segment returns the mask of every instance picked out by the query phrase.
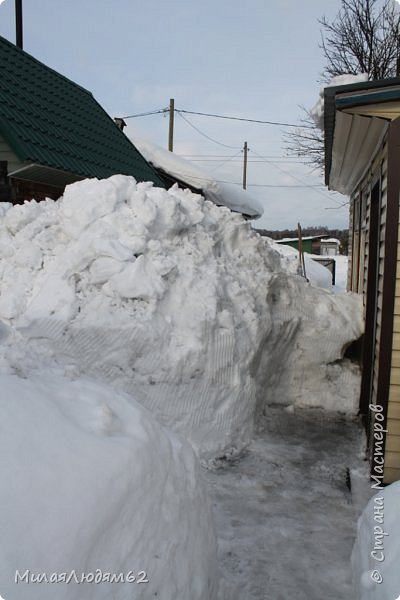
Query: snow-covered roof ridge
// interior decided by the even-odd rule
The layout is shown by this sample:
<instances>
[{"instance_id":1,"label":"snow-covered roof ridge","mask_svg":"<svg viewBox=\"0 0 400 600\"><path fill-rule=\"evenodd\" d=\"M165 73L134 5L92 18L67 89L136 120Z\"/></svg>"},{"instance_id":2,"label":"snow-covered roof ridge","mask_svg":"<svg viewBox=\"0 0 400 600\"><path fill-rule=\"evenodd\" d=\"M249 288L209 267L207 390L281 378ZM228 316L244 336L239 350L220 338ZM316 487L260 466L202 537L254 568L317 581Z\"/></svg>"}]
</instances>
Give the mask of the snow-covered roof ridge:
<instances>
[{"instance_id":1,"label":"snow-covered roof ridge","mask_svg":"<svg viewBox=\"0 0 400 600\"><path fill-rule=\"evenodd\" d=\"M133 135L132 141L149 163L151 163L156 169L160 169L171 176L176 178L186 184L201 191L206 199L210 200L216 204L221 206L225 206L236 212L239 212L252 218L260 218L263 214L264 210L260 203L245 190L234 184L215 180L210 174L194 165L185 159L149 141Z\"/></svg>"},{"instance_id":2,"label":"snow-covered roof ridge","mask_svg":"<svg viewBox=\"0 0 400 600\"><path fill-rule=\"evenodd\" d=\"M325 234L319 234L321 235L302 236L302 241L309 240L324 238ZM283 238L275 241L278 243L291 242L299 241L297 240L299 240L298 236L293 238Z\"/></svg>"},{"instance_id":3,"label":"snow-covered roof ridge","mask_svg":"<svg viewBox=\"0 0 400 600\"><path fill-rule=\"evenodd\" d=\"M326 239L320 240L325 243L327 242L330 243L335 243L340 244L340 240L336 238L330 238Z\"/></svg>"}]
</instances>

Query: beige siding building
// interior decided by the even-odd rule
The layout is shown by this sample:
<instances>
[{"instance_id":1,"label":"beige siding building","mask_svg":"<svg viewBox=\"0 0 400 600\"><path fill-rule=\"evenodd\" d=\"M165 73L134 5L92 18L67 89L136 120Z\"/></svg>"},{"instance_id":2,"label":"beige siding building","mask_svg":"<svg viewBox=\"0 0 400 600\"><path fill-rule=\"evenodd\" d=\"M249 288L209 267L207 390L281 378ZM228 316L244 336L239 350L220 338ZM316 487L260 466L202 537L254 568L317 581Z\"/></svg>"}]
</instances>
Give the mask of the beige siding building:
<instances>
[{"instance_id":1,"label":"beige siding building","mask_svg":"<svg viewBox=\"0 0 400 600\"><path fill-rule=\"evenodd\" d=\"M372 481L379 485L400 480L400 248L399 239L400 147L400 78L386 80L359 83L325 89L325 146L326 182L329 188L350 196L348 290L361 294L363 298L365 325L362 359L362 380L359 412L365 417Z\"/></svg>"}]
</instances>

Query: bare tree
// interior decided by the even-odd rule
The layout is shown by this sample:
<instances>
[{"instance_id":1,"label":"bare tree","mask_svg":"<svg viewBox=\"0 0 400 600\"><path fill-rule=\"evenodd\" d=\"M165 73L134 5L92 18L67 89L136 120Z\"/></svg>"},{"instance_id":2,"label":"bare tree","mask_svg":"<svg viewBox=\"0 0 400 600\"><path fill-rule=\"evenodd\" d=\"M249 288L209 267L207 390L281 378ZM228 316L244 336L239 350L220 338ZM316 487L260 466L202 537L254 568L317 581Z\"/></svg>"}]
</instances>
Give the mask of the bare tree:
<instances>
[{"instance_id":1,"label":"bare tree","mask_svg":"<svg viewBox=\"0 0 400 600\"><path fill-rule=\"evenodd\" d=\"M399 39L400 11L394 0L386 0L382 3L377 0L341 0L341 7L334 21L330 22L324 17L319 22L322 26L320 47L327 61L324 73L324 79L328 81L331 77L347 73L352 74L367 73L371 80L382 79L396 75L399 50Z\"/></svg>"},{"instance_id":2,"label":"bare tree","mask_svg":"<svg viewBox=\"0 0 400 600\"><path fill-rule=\"evenodd\" d=\"M290 155L300 157L304 163L321 171L324 169L324 135L322 130L316 126L313 118L308 110L302 105L303 116L300 120L301 124L297 127L284 134L284 141L286 150Z\"/></svg>"},{"instance_id":3,"label":"bare tree","mask_svg":"<svg viewBox=\"0 0 400 600\"><path fill-rule=\"evenodd\" d=\"M386 78L400 74L400 8L394 0L341 0L341 7L335 19L331 22L324 17L319 20L321 27L321 42L320 47L326 60L326 65L322 75L323 81L328 82L334 76L345 74L357 75L365 72L370 80ZM285 136L286 148L290 154L303 158L306 163L322 169L324 161L324 149L323 132L317 128L309 112L302 107L304 115L298 128L293 129Z\"/></svg>"}]
</instances>

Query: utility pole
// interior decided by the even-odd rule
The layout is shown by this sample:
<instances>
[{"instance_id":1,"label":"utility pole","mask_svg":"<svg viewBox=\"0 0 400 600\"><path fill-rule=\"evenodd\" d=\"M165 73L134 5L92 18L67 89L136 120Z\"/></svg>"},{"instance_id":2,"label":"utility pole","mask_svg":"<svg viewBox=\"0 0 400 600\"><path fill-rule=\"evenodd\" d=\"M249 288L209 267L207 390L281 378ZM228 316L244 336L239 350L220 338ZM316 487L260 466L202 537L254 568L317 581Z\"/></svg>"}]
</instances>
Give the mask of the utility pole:
<instances>
[{"instance_id":1,"label":"utility pole","mask_svg":"<svg viewBox=\"0 0 400 600\"><path fill-rule=\"evenodd\" d=\"M243 173L243 189L245 189L246 191L247 181L247 164L248 146L247 141L245 141L244 144L243 152L244 154Z\"/></svg>"},{"instance_id":2,"label":"utility pole","mask_svg":"<svg viewBox=\"0 0 400 600\"><path fill-rule=\"evenodd\" d=\"M174 125L174 99L170 99L169 114L169 131L168 150L173 153L173 147Z\"/></svg>"},{"instance_id":3,"label":"utility pole","mask_svg":"<svg viewBox=\"0 0 400 600\"><path fill-rule=\"evenodd\" d=\"M23 47L23 30L22 7L22 0L15 0L15 12L16 34L16 46L22 49Z\"/></svg>"}]
</instances>

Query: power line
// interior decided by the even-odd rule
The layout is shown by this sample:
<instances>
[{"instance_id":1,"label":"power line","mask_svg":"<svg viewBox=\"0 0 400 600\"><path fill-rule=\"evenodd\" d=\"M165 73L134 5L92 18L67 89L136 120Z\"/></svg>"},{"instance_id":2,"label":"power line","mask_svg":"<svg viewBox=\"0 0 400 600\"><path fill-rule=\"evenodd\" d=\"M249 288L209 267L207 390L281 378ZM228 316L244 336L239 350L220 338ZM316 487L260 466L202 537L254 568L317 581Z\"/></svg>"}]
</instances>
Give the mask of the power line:
<instances>
[{"instance_id":1,"label":"power line","mask_svg":"<svg viewBox=\"0 0 400 600\"><path fill-rule=\"evenodd\" d=\"M310 185L306 185L303 180L294 175L290 173L289 173L278 166L273 162L268 160L264 161L270 164L271 164L282 173L287 176L291 177L292 179L301 183L303 188L304 187L308 187L312 189L316 192L323 196L324 198L328 198L335 201L336 202L340 203L338 201L316 187ZM263 159L264 157L260 155L256 152L253 150L254 154L260 158Z\"/></svg>"},{"instance_id":2,"label":"power line","mask_svg":"<svg viewBox=\"0 0 400 600\"><path fill-rule=\"evenodd\" d=\"M283 122L271 121L254 119L238 117L230 116L199 112L191 111L180 109L175 109L176 112L181 113L197 115L218 118L224 119L241 121L262 124L266 124L278 126L289 127L295 127L308 128L313 129L313 126L308 126Z\"/></svg>"},{"instance_id":3,"label":"power line","mask_svg":"<svg viewBox=\"0 0 400 600\"><path fill-rule=\"evenodd\" d=\"M237 159L239 152L235 155L229 156L228 155L204 154L179 154L180 157L190 160L190 162L218 162L222 159L231 160L234 162L241 162L241 159ZM291 158L287 156L281 155L283 156L266 156L262 159L253 159L249 158L248 161L250 163L265 163L268 159L268 162L288 164L304 164L302 160L296 160Z\"/></svg>"},{"instance_id":4,"label":"power line","mask_svg":"<svg viewBox=\"0 0 400 600\"><path fill-rule=\"evenodd\" d=\"M210 171L213 172L229 162L236 162L238 157L240 153L241 155L242 150L239 150L236 154L232 156L221 162L221 161L217 159L213 159L210 161L214 162L218 162L220 164L218 164Z\"/></svg>"},{"instance_id":5,"label":"power line","mask_svg":"<svg viewBox=\"0 0 400 600\"><path fill-rule=\"evenodd\" d=\"M212 162L220 162L222 159L210 158L212 159L206 158L201 159L199 158L190 158L190 162L203 162L207 163ZM268 162L276 164L282 163L283 164L303 164L302 161L297 161L275 160L269 160ZM257 164L264 164L268 161L262 160L252 159L248 159L248 163ZM230 157L232 158L227 158L225 162L231 161L236 162L242 162L242 159L239 160L237 157ZM185 155L178 155L183 157Z\"/></svg>"},{"instance_id":6,"label":"power line","mask_svg":"<svg viewBox=\"0 0 400 600\"><path fill-rule=\"evenodd\" d=\"M313 129L312 126L297 124L275 121L263 120L248 118L208 113L185 110L186 109L178 109L174 108L174 111L182 116L183 113L201 116L246 122L285 127L292 127ZM122 117L124 119L134 118L158 114L166 113L170 111L169 107L150 111Z\"/></svg>"},{"instance_id":7,"label":"power line","mask_svg":"<svg viewBox=\"0 0 400 600\"><path fill-rule=\"evenodd\" d=\"M157 109L152 111L140 113L138 114L130 115L122 117L121 118L125 120L125 119L134 118L152 115L156 114L160 114L164 113L169 112L169 109L167 108L163 108L165 109Z\"/></svg>"},{"instance_id":8,"label":"power line","mask_svg":"<svg viewBox=\"0 0 400 600\"><path fill-rule=\"evenodd\" d=\"M230 146L216 140L212 138L203 132L194 125L178 111L177 111L181 118L191 127L195 130L202 136L211 141L221 146L229 149L233 149L237 150L242 148Z\"/></svg>"},{"instance_id":9,"label":"power line","mask_svg":"<svg viewBox=\"0 0 400 600\"><path fill-rule=\"evenodd\" d=\"M242 187L242 183L233 181L220 180L209 177L204 177L196 176L191 173L179 172L179 178L184 181L184 177L188 177L187 184L190 179L199 181L199 183L203 182L207 183L222 183L226 184L235 185ZM262 184L248 184L248 187L278 188L312 188L315 186L307 185L284 185Z\"/></svg>"},{"instance_id":10,"label":"power line","mask_svg":"<svg viewBox=\"0 0 400 600\"><path fill-rule=\"evenodd\" d=\"M197 112L193 111L173 109L187 124L203 137L216 144L229 149L239 150L239 152L225 160L213 170L236 158L242 149L242 148L230 146L219 141L207 135L187 119L183 114L190 114L209 117L273 125L291 127L299 127L299 125L281 122L272 121L268 121L208 113ZM325 186L306 184L300 179L276 165L281 162L286 163L301 164L301 161L285 160L281 160L286 157L264 157L253 151L261 160L257 161L250 160L250 162L265 162L271 164L283 174L290 177L294 180L300 182L300 184L294 185L253 184L248 187L259 187L281 189L298 188L312 189L317 192L325 198L333 200L339 204L338 209L344 206L348 203L341 203L324 192L318 189ZM170 108L165 108L121 117L125 119L140 117L170 112ZM224 183L241 186L241 183L197 177L190 174L186 174L189 176L200 181L208 182ZM208 156L226 158L222 155L185 155L188 156L197 157ZM203 162L220 162L213 160L203 160ZM312 129L312 126L301 126L303 127ZM201 163L201 160L196 161ZM273 159L278 158L278 160Z\"/></svg>"}]
</instances>

